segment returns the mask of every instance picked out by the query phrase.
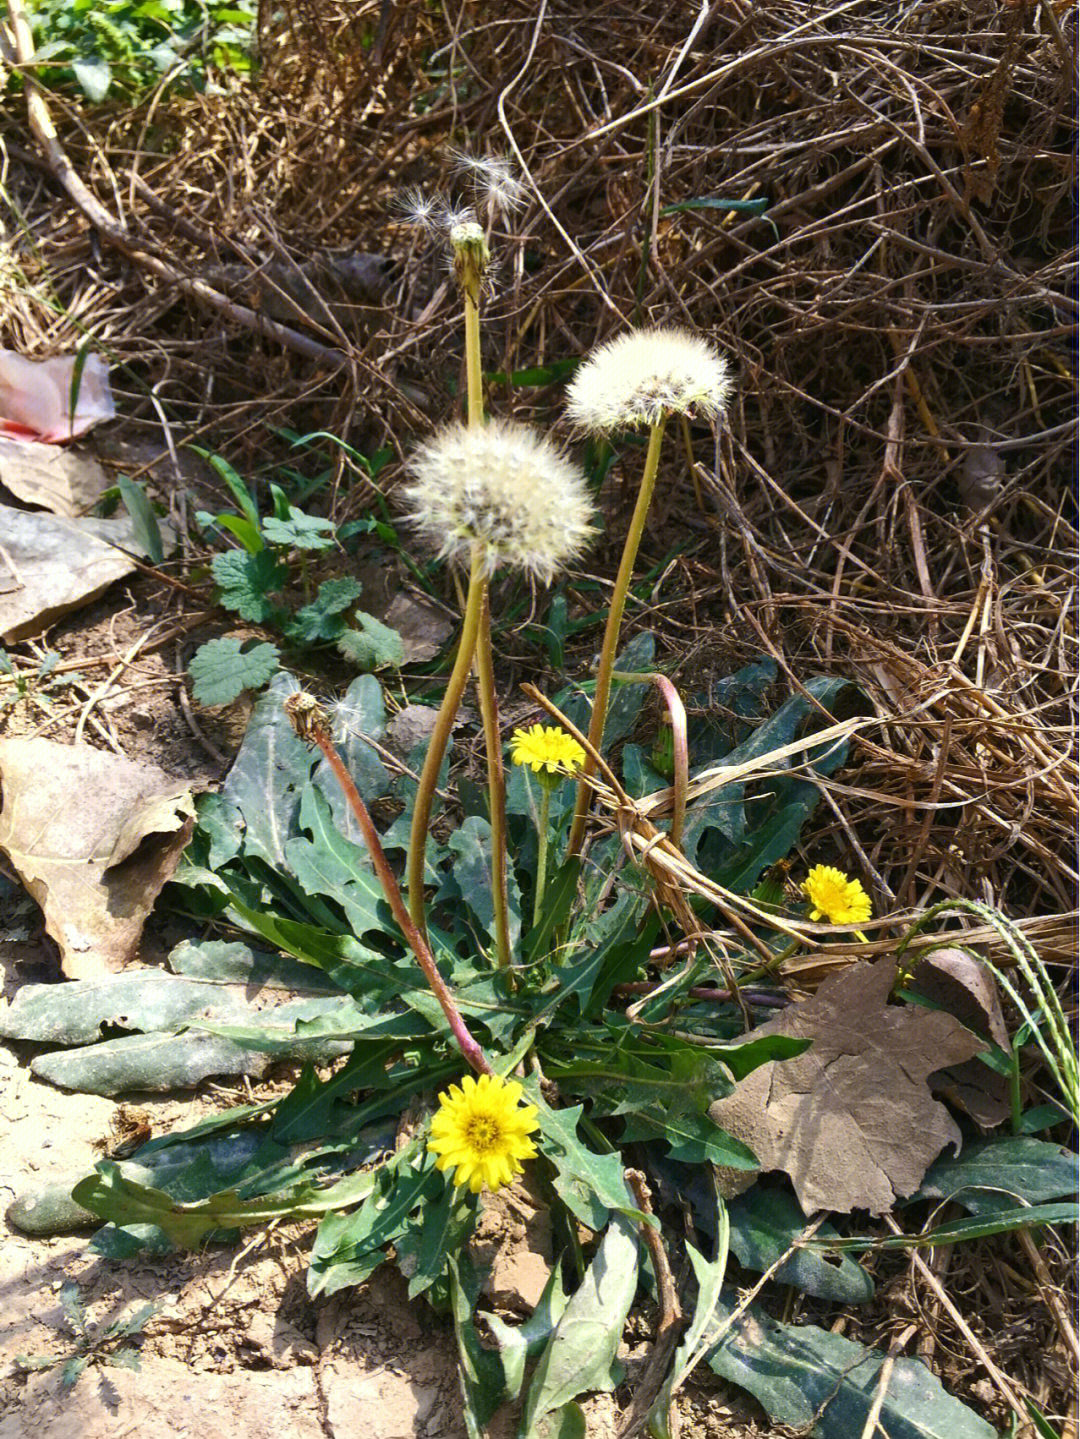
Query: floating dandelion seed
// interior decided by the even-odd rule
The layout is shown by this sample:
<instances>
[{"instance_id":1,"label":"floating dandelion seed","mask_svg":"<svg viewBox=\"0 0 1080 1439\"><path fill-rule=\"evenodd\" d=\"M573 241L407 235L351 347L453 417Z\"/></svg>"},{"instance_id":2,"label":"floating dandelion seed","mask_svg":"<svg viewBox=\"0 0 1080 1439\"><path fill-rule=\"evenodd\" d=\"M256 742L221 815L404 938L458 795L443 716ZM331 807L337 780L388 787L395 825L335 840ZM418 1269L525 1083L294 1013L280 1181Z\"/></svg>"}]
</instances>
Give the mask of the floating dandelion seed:
<instances>
[{"instance_id":1,"label":"floating dandelion seed","mask_svg":"<svg viewBox=\"0 0 1080 1439\"><path fill-rule=\"evenodd\" d=\"M513 731L511 755L513 763L520 766L527 765L536 773L544 772L549 775L571 775L579 769L585 760L585 751L579 743L559 727L535 724L528 729L518 728Z\"/></svg>"},{"instance_id":2,"label":"floating dandelion seed","mask_svg":"<svg viewBox=\"0 0 1080 1439\"><path fill-rule=\"evenodd\" d=\"M467 1185L474 1194L486 1189L494 1192L512 1181L523 1169L522 1161L536 1156L537 1150L529 1135L538 1129L535 1106L520 1104L523 1090L520 1083L484 1073L478 1079L466 1075L460 1086L454 1085L439 1095L439 1109L432 1120L428 1151L437 1155L436 1168L442 1171L454 1170L453 1181L459 1188Z\"/></svg>"},{"instance_id":3,"label":"floating dandelion seed","mask_svg":"<svg viewBox=\"0 0 1080 1439\"><path fill-rule=\"evenodd\" d=\"M417 187L412 187L402 192L394 201L394 208L406 222L426 231L431 232L443 228L446 203L436 196L429 195Z\"/></svg>"},{"instance_id":4,"label":"floating dandelion seed","mask_svg":"<svg viewBox=\"0 0 1080 1439\"><path fill-rule=\"evenodd\" d=\"M468 177L478 195L494 214L508 214L521 208L526 198L526 189L507 159L499 156L475 157L459 151L452 151L451 155L457 170Z\"/></svg>"},{"instance_id":5,"label":"floating dandelion seed","mask_svg":"<svg viewBox=\"0 0 1080 1439\"><path fill-rule=\"evenodd\" d=\"M437 546L441 556L467 563L478 545L488 574L503 564L516 566L546 582L585 547L592 532L592 510L583 473L546 439L519 423L493 420L480 428L454 424L443 429L413 455L408 466L414 479L402 489L408 516L424 538Z\"/></svg>"},{"instance_id":6,"label":"floating dandelion seed","mask_svg":"<svg viewBox=\"0 0 1080 1439\"><path fill-rule=\"evenodd\" d=\"M806 879L800 887L810 904L810 918L816 922L825 919L834 924L860 924L869 919L872 913L872 902L858 879L851 879L839 869L824 865L817 865L810 870Z\"/></svg>"},{"instance_id":7,"label":"floating dandelion seed","mask_svg":"<svg viewBox=\"0 0 1080 1439\"><path fill-rule=\"evenodd\" d=\"M712 420L724 414L733 388L728 363L705 339L676 328L658 328L627 333L601 346L577 370L567 390L567 410L572 421L583 430L600 434L621 427L655 426L672 413Z\"/></svg>"}]
</instances>

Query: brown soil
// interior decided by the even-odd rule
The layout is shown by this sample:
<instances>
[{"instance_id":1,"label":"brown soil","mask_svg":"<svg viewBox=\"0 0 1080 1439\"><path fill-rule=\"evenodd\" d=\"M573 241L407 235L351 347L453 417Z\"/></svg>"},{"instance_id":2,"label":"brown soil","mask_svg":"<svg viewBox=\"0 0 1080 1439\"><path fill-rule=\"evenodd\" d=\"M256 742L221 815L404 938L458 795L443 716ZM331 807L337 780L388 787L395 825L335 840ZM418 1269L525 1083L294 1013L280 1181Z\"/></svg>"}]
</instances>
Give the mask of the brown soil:
<instances>
[{"instance_id":1,"label":"brown soil","mask_svg":"<svg viewBox=\"0 0 1080 1439\"><path fill-rule=\"evenodd\" d=\"M254 1439L456 1439L464 1435L454 1339L449 1324L422 1302L408 1302L405 1281L388 1265L361 1287L315 1303L307 1295L305 1280L312 1225L279 1226L250 1235L243 1247L111 1262L87 1253L84 1235L30 1239L5 1223L0 1268L0 1439L177 1439L215 1439L222 1433ZM2 1207L16 1195L88 1171L100 1155L94 1143L108 1140L118 1106L108 1098L61 1092L33 1078L12 1046L0 1046L0 1150L3 1157ZM527 1191L514 1189L490 1208L478 1231L477 1258L491 1265L488 1302L514 1320L535 1303L548 1273L551 1231ZM19 1358L72 1354L72 1341L58 1297L62 1284L77 1283L90 1321L100 1329L149 1301L159 1308L136 1342L139 1371L92 1362L68 1393L61 1387L60 1366L25 1374ZM737 1394L732 1405L713 1392L683 1396L684 1433L711 1439L754 1439L760 1431ZM196 1097L139 1097L156 1131L193 1123L201 1115L245 1096L210 1085ZM586 1404L590 1437L612 1439L621 1409L616 1395L597 1395ZM649 1355L648 1319L633 1317L621 1355L631 1380ZM517 1416L502 1412L490 1428L494 1439L511 1439Z\"/></svg>"}]
</instances>

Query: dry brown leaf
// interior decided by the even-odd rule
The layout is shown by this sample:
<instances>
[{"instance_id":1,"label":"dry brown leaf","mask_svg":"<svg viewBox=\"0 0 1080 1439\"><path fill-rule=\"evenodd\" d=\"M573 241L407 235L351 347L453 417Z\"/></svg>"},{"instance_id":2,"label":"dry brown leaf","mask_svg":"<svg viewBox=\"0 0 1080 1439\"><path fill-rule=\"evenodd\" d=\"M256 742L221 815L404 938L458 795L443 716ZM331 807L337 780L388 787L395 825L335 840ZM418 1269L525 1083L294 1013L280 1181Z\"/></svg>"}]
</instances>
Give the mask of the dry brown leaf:
<instances>
[{"instance_id":1,"label":"dry brown leaf","mask_svg":"<svg viewBox=\"0 0 1080 1439\"><path fill-rule=\"evenodd\" d=\"M383 615L378 617L401 636L406 664L422 663L434 658L449 638L454 627L444 612L435 606L404 593L398 593L392 598Z\"/></svg>"},{"instance_id":2,"label":"dry brown leaf","mask_svg":"<svg viewBox=\"0 0 1080 1439\"><path fill-rule=\"evenodd\" d=\"M88 602L136 566L126 552L143 554L130 517L107 519L89 517L74 519L0 505L0 642L13 642L38 635L66 613Z\"/></svg>"},{"instance_id":3,"label":"dry brown leaf","mask_svg":"<svg viewBox=\"0 0 1080 1439\"><path fill-rule=\"evenodd\" d=\"M18 499L29 505L40 506L60 516L72 518L83 514L95 504L110 484L101 464L93 456L58 446L0 436L0 483Z\"/></svg>"},{"instance_id":4,"label":"dry brown leaf","mask_svg":"<svg viewBox=\"0 0 1080 1439\"><path fill-rule=\"evenodd\" d=\"M859 964L823 982L814 997L753 1030L751 1035L783 1034L813 1039L812 1047L794 1059L764 1064L739 1083L732 1094L709 1107L713 1121L754 1149L763 1170L784 1170L790 1175L804 1212L864 1209L879 1215L916 1190L929 1165L947 1144L959 1145L961 1134L945 1107L932 1097L925 1081L932 1072L973 1057L981 1043L949 1014L887 1003L897 974L891 959Z\"/></svg>"},{"instance_id":5,"label":"dry brown leaf","mask_svg":"<svg viewBox=\"0 0 1080 1439\"><path fill-rule=\"evenodd\" d=\"M430 738L438 717L438 710L430 706L409 704L405 706L392 717L387 724L384 737L387 747L402 759L406 759L418 745L426 743Z\"/></svg>"},{"instance_id":6,"label":"dry brown leaf","mask_svg":"<svg viewBox=\"0 0 1080 1439\"><path fill-rule=\"evenodd\" d=\"M1010 1039L993 973L975 955L962 949L947 947L929 953L917 962L907 988L924 996L960 1020L967 1028L990 1038L1001 1049L1009 1051ZM941 1088L948 1098L970 1115L981 1128L990 1129L1003 1122L1010 1115L1007 1078L975 1058L948 1069Z\"/></svg>"},{"instance_id":7,"label":"dry brown leaf","mask_svg":"<svg viewBox=\"0 0 1080 1439\"><path fill-rule=\"evenodd\" d=\"M66 746L42 739L0 740L0 848L6 852L26 888L43 909L47 929L60 947L63 972L70 978L90 978L118 970L135 957L144 923L160 890L173 873L194 826L194 801L189 785L153 767L85 746Z\"/></svg>"},{"instance_id":8,"label":"dry brown leaf","mask_svg":"<svg viewBox=\"0 0 1080 1439\"><path fill-rule=\"evenodd\" d=\"M57 355L43 359L33 359L10 350L0 348L0 432L53 444L65 442L83 434L99 422L115 417L115 406L109 385L108 366L100 355Z\"/></svg>"}]
</instances>

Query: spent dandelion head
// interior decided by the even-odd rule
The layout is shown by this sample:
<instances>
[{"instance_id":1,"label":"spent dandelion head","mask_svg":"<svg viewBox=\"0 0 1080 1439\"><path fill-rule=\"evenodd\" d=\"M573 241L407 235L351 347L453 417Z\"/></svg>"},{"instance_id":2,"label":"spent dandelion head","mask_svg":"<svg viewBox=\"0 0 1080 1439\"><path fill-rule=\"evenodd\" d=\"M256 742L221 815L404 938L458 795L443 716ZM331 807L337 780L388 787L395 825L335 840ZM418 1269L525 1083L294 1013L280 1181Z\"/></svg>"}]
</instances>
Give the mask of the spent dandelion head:
<instances>
[{"instance_id":1,"label":"spent dandelion head","mask_svg":"<svg viewBox=\"0 0 1080 1439\"><path fill-rule=\"evenodd\" d=\"M478 302L491 259L490 250L483 229L474 217L457 221L449 230L453 272L460 288Z\"/></svg>"},{"instance_id":2,"label":"spent dandelion head","mask_svg":"<svg viewBox=\"0 0 1080 1439\"><path fill-rule=\"evenodd\" d=\"M567 390L567 411L575 426L592 433L605 433L617 428L658 425L667 415L679 414L713 420L724 415L733 385L727 361L705 339L678 328L654 328L624 334L598 348L577 370Z\"/></svg>"},{"instance_id":3,"label":"spent dandelion head","mask_svg":"<svg viewBox=\"0 0 1080 1439\"><path fill-rule=\"evenodd\" d=\"M870 918L872 913L871 900L858 879L851 879L839 869L824 865L813 866L800 888L810 904L810 918L815 921L827 920L833 924L861 924Z\"/></svg>"},{"instance_id":4,"label":"spent dandelion head","mask_svg":"<svg viewBox=\"0 0 1080 1439\"><path fill-rule=\"evenodd\" d=\"M515 729L512 736L511 758L515 765L529 766L535 773L552 776L574 775L585 762L586 754L581 745L558 726L545 726L538 723L527 729L521 728Z\"/></svg>"},{"instance_id":5,"label":"spent dandelion head","mask_svg":"<svg viewBox=\"0 0 1080 1439\"><path fill-rule=\"evenodd\" d=\"M537 1150L530 1136L538 1127L535 1106L521 1104L522 1085L485 1073L477 1078L468 1076L439 1095L439 1108L432 1120L428 1151L438 1156L435 1167L443 1172L453 1170L453 1182L460 1187L467 1186L475 1194L484 1189L494 1192L512 1181L523 1169L523 1161L535 1156Z\"/></svg>"},{"instance_id":6,"label":"spent dandelion head","mask_svg":"<svg viewBox=\"0 0 1080 1439\"><path fill-rule=\"evenodd\" d=\"M503 565L512 565L546 582L584 549L594 529L584 474L550 442L526 426L496 419L483 426L470 428L457 422L443 429L415 453L408 464L413 479L401 489L409 517L423 538L437 546L440 555L468 564L478 546L488 574Z\"/></svg>"}]
</instances>

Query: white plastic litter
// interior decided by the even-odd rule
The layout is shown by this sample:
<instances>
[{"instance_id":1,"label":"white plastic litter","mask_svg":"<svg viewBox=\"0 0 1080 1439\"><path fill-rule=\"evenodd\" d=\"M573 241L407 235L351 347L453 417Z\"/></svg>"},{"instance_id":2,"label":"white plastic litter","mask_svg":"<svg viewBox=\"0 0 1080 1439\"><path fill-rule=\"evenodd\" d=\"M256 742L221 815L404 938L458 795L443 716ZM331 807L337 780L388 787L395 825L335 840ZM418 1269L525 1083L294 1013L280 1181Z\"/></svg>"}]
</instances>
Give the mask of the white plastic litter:
<instances>
[{"instance_id":1,"label":"white plastic litter","mask_svg":"<svg viewBox=\"0 0 1080 1439\"><path fill-rule=\"evenodd\" d=\"M72 392L77 356L61 356L41 361L31 360L12 351L0 349L0 435L56 444L78 437L100 421L113 418L115 411L105 362L97 355L87 355L80 375L73 411Z\"/></svg>"}]
</instances>

